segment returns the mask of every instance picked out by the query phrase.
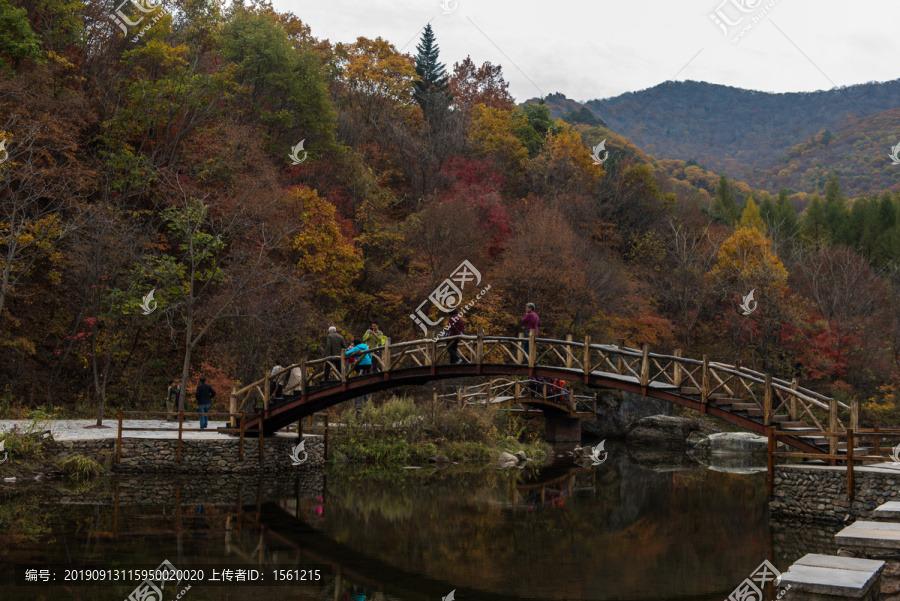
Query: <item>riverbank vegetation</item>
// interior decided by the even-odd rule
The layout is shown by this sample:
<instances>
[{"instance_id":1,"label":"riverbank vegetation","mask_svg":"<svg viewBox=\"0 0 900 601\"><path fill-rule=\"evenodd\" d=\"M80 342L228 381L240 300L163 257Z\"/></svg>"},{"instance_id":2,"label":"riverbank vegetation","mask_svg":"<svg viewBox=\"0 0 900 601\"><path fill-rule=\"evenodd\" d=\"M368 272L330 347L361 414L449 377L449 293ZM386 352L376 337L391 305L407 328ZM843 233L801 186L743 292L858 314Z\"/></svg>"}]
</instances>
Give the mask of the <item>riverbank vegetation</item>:
<instances>
[{"instance_id":1,"label":"riverbank vegetation","mask_svg":"<svg viewBox=\"0 0 900 601\"><path fill-rule=\"evenodd\" d=\"M0 98L0 411L18 417L38 407L107 419L116 408L162 410L168 383L180 379L188 402L201 374L219 392L211 410L226 411L230 386L251 383L281 360L320 356L326 328L334 324L349 342L377 319L394 342L424 337L409 315L424 303L435 320L443 314L426 299L466 259L489 290L466 315L469 332L515 336L526 301L536 303L543 336L651 346L652 350L732 362L790 379L828 395L862 400L861 426L898 421L900 401L900 197L897 189L868 191L848 199L841 187L851 177L840 168L808 190L759 190L691 165L672 170L625 138L589 119L554 120L546 103L515 104L500 67L475 57L441 55L432 28L426 27L415 52L405 53L381 38L338 43L317 37L299 16L254 1L224 6L208 0L162 6L145 15L131 2L120 8L134 27L117 26L100 5L0 0ZM424 457L417 438L407 446L347 443L347 457L398 461ZM428 422L448 453L458 459L479 456L478 445L503 446ZM589 155L602 140L606 145L601 165ZM755 293L751 313L740 310L741 299Z\"/></svg>"},{"instance_id":2,"label":"riverbank vegetation","mask_svg":"<svg viewBox=\"0 0 900 601\"><path fill-rule=\"evenodd\" d=\"M542 431L536 420L527 421L506 412L467 407L452 407L445 404L416 403L409 397L392 397L381 405L367 403L358 411L353 407L347 407L335 418L337 422L331 430L329 444L334 463L361 463L380 466L421 466L435 456L444 456L452 462L483 462L494 461L502 450L512 453L522 451L538 465L552 460L552 449L541 440Z\"/></svg>"}]
</instances>

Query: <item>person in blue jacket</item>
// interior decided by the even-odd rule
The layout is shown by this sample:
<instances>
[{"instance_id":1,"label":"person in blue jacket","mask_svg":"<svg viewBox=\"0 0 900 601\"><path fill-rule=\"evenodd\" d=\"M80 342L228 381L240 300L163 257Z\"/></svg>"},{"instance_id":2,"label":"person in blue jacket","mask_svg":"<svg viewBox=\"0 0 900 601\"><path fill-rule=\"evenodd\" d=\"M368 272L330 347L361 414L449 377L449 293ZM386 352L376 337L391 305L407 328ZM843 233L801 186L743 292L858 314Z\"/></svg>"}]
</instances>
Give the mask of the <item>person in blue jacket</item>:
<instances>
[{"instance_id":1,"label":"person in blue jacket","mask_svg":"<svg viewBox=\"0 0 900 601\"><path fill-rule=\"evenodd\" d=\"M371 353L366 352L349 358L355 362L353 364L356 368L357 375L366 375L370 373L372 366L372 362ZM355 337L353 341L353 345L345 351L345 355L349 355L357 351L368 351L369 347L359 337ZM359 411L364 403L368 400L368 395L365 395L354 400L354 404L357 411Z\"/></svg>"}]
</instances>

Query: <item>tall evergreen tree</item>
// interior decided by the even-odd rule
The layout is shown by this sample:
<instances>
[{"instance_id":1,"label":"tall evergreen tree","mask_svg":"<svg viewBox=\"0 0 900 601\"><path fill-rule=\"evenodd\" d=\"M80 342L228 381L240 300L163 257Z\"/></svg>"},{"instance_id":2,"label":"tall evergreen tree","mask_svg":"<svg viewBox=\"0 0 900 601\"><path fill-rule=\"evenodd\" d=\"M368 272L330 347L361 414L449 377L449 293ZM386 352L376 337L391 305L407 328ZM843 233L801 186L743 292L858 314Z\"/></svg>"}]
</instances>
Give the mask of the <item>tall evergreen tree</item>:
<instances>
[{"instance_id":1,"label":"tall evergreen tree","mask_svg":"<svg viewBox=\"0 0 900 601\"><path fill-rule=\"evenodd\" d=\"M787 236L795 236L798 230L798 217L793 205L788 196L788 191L783 188L779 192L775 205L776 209L775 214L775 221Z\"/></svg>"},{"instance_id":2,"label":"tall evergreen tree","mask_svg":"<svg viewBox=\"0 0 900 601\"><path fill-rule=\"evenodd\" d=\"M728 183L726 175L722 174L715 190L715 197L712 203L711 210L713 217L717 217L725 221L731 225L738 219L738 213L735 201L734 195Z\"/></svg>"},{"instance_id":3,"label":"tall evergreen tree","mask_svg":"<svg viewBox=\"0 0 900 601\"><path fill-rule=\"evenodd\" d=\"M439 62L439 50L431 25L428 24L417 47L418 53L415 58L417 79L414 83L415 90L414 97L424 113L426 120L430 121L436 116L446 111L453 99L449 91L449 78L445 65Z\"/></svg>"},{"instance_id":4,"label":"tall evergreen tree","mask_svg":"<svg viewBox=\"0 0 900 601\"><path fill-rule=\"evenodd\" d=\"M847 228L849 213L846 202L846 198L842 193L836 174L832 172L826 185L826 190L825 201L823 207L825 212L826 222L832 244L841 243L849 243Z\"/></svg>"},{"instance_id":5,"label":"tall evergreen tree","mask_svg":"<svg viewBox=\"0 0 900 601\"><path fill-rule=\"evenodd\" d=\"M826 246L830 240L830 234L825 209L818 194L814 194L811 201L804 214L801 224L801 228L805 239L817 251Z\"/></svg>"}]
</instances>

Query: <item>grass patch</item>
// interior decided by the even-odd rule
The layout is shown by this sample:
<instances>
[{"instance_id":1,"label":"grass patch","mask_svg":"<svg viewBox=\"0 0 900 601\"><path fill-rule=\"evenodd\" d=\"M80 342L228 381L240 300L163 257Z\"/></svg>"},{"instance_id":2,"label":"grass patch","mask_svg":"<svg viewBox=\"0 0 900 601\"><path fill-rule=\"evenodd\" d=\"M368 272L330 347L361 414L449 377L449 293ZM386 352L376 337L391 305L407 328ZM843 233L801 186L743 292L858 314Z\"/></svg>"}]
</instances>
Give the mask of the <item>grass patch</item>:
<instances>
[{"instance_id":1,"label":"grass patch","mask_svg":"<svg viewBox=\"0 0 900 601\"><path fill-rule=\"evenodd\" d=\"M63 472L71 479L78 482L83 482L99 475L104 471L104 467L92 458L79 455L72 455L62 461L60 467Z\"/></svg>"},{"instance_id":2,"label":"grass patch","mask_svg":"<svg viewBox=\"0 0 900 601\"><path fill-rule=\"evenodd\" d=\"M501 451L523 451L537 462L546 461L551 455L549 446L541 441L542 427L503 412L468 407L460 408L417 403L409 397L393 397L378 408L370 402L358 412L352 407L347 408L334 420L344 425L334 427L331 434L332 458L337 463L351 462L385 466L420 465L436 454L444 455L454 462L485 462L495 459Z\"/></svg>"}]
</instances>

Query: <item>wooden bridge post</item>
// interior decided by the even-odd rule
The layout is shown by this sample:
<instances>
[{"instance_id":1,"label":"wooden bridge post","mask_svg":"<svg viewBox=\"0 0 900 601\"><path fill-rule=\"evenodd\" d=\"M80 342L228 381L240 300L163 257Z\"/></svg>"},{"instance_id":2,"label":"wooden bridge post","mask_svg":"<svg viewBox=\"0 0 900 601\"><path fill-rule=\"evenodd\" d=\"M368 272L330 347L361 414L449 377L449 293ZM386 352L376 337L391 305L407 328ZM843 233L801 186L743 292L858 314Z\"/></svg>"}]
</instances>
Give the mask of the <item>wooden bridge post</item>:
<instances>
[{"instance_id":1,"label":"wooden bridge post","mask_svg":"<svg viewBox=\"0 0 900 601\"><path fill-rule=\"evenodd\" d=\"M646 389L649 384L650 372L649 349L649 345L645 344L642 347L642 356L641 371L640 384L644 391L644 395L646 395Z\"/></svg>"},{"instance_id":2,"label":"wooden bridge post","mask_svg":"<svg viewBox=\"0 0 900 601\"><path fill-rule=\"evenodd\" d=\"M796 395L792 395L790 404L789 409L791 421L797 421L798 417L798 400ZM790 386L792 391L796 392L799 386L799 378L794 377L791 382Z\"/></svg>"},{"instance_id":3,"label":"wooden bridge post","mask_svg":"<svg viewBox=\"0 0 900 601\"><path fill-rule=\"evenodd\" d=\"M435 375L435 371L437 362L437 342L434 338L429 341L428 363L431 367L431 373Z\"/></svg>"},{"instance_id":4,"label":"wooden bridge post","mask_svg":"<svg viewBox=\"0 0 900 601\"><path fill-rule=\"evenodd\" d=\"M772 418L773 389L772 386L772 378L771 374L767 372L765 375L764 394L764 404L763 408L764 426L771 426Z\"/></svg>"},{"instance_id":5,"label":"wooden bridge post","mask_svg":"<svg viewBox=\"0 0 900 601\"><path fill-rule=\"evenodd\" d=\"M682 369L679 362L677 360L673 362L674 366L673 385L677 388L681 388L683 375L682 373ZM683 350L679 348L674 350L674 356L678 358L682 358Z\"/></svg>"},{"instance_id":6,"label":"wooden bridge post","mask_svg":"<svg viewBox=\"0 0 900 601\"><path fill-rule=\"evenodd\" d=\"M389 377L389 373L391 369L391 352L390 347L391 341L390 337L386 337L382 355L382 369L386 380Z\"/></svg>"},{"instance_id":7,"label":"wooden bridge post","mask_svg":"<svg viewBox=\"0 0 900 601\"><path fill-rule=\"evenodd\" d=\"M739 373L742 367L742 363L740 359L738 359L735 364L735 368L737 373L733 374L732 379L732 388L733 386L732 394L733 398L740 400L744 399L743 398L743 394L742 381L740 377Z\"/></svg>"},{"instance_id":8,"label":"wooden bridge post","mask_svg":"<svg viewBox=\"0 0 900 601\"><path fill-rule=\"evenodd\" d=\"M477 367L475 372L479 374L482 373L482 366L484 359L484 332L483 328L479 328L477 334L476 349L476 353L475 360Z\"/></svg>"},{"instance_id":9,"label":"wooden bridge post","mask_svg":"<svg viewBox=\"0 0 900 601\"><path fill-rule=\"evenodd\" d=\"M710 385L709 380L709 360L708 355L704 354L702 362L701 393L701 405L702 403L701 413L707 413L707 404L708 402Z\"/></svg>"},{"instance_id":10,"label":"wooden bridge post","mask_svg":"<svg viewBox=\"0 0 900 601\"><path fill-rule=\"evenodd\" d=\"M829 440L829 455L836 455L838 444L837 438L838 428L838 407L836 398L831 398L829 402L829 429L830 433ZM829 463L832 466L836 464L835 460L831 459Z\"/></svg>"},{"instance_id":11,"label":"wooden bridge post","mask_svg":"<svg viewBox=\"0 0 900 601\"><path fill-rule=\"evenodd\" d=\"M854 428L849 428L846 432L846 455L847 477L847 489L848 501L852 501L854 496L854 490L855 486L853 464L854 448L854 444L853 440L854 436Z\"/></svg>"},{"instance_id":12,"label":"wooden bridge post","mask_svg":"<svg viewBox=\"0 0 900 601\"><path fill-rule=\"evenodd\" d=\"M768 439L767 452L767 493L770 500L773 496L775 458L775 454L777 449L777 445L775 437L775 427L767 427L766 430Z\"/></svg>"},{"instance_id":13,"label":"wooden bridge post","mask_svg":"<svg viewBox=\"0 0 900 601\"><path fill-rule=\"evenodd\" d=\"M625 372L625 364L624 355L619 354L617 364L617 373L622 376ZM625 339L621 337L618 341L618 347L621 351L625 348Z\"/></svg>"},{"instance_id":14,"label":"wooden bridge post","mask_svg":"<svg viewBox=\"0 0 900 601\"><path fill-rule=\"evenodd\" d=\"M457 389L457 401L458 409L461 409L463 405L463 390L458 388Z\"/></svg>"},{"instance_id":15,"label":"wooden bridge post","mask_svg":"<svg viewBox=\"0 0 900 601\"><path fill-rule=\"evenodd\" d=\"M565 365L567 369L571 369L574 363L574 359L573 355L571 351L571 344L566 344L566 354ZM570 343L573 341L573 337L570 333L566 337L566 342Z\"/></svg>"},{"instance_id":16,"label":"wooden bridge post","mask_svg":"<svg viewBox=\"0 0 900 601\"><path fill-rule=\"evenodd\" d=\"M487 394L486 398L485 409L486 409L490 406L492 398L492 380L489 380L487 384Z\"/></svg>"},{"instance_id":17,"label":"wooden bridge post","mask_svg":"<svg viewBox=\"0 0 900 601\"><path fill-rule=\"evenodd\" d=\"M585 338L583 349L583 362L582 364L585 384L586 384L591 373L590 350L591 337L588 334Z\"/></svg>"},{"instance_id":18,"label":"wooden bridge post","mask_svg":"<svg viewBox=\"0 0 900 601\"><path fill-rule=\"evenodd\" d=\"M237 409L236 386L232 384L231 391L229 401L229 413L231 414L229 418L231 428L236 428L236 416L235 416Z\"/></svg>"},{"instance_id":19,"label":"wooden bridge post","mask_svg":"<svg viewBox=\"0 0 900 601\"><path fill-rule=\"evenodd\" d=\"M521 365L523 361L524 357L523 345L524 339L524 333L520 332L518 335L519 341L517 342L516 359L516 364Z\"/></svg>"},{"instance_id":20,"label":"wooden bridge post","mask_svg":"<svg viewBox=\"0 0 900 601\"><path fill-rule=\"evenodd\" d=\"M529 332L529 344L528 361L528 365L530 372L534 369L536 354L535 329L531 329Z\"/></svg>"},{"instance_id":21,"label":"wooden bridge post","mask_svg":"<svg viewBox=\"0 0 900 601\"><path fill-rule=\"evenodd\" d=\"M859 426L858 422L859 418L859 402L858 398L854 396L850 402L851 411L850 422L850 428L855 431L858 430Z\"/></svg>"},{"instance_id":22,"label":"wooden bridge post","mask_svg":"<svg viewBox=\"0 0 900 601\"><path fill-rule=\"evenodd\" d=\"M307 375L306 358L302 358L300 362L300 390L302 397L306 398L307 394Z\"/></svg>"},{"instance_id":23,"label":"wooden bridge post","mask_svg":"<svg viewBox=\"0 0 900 601\"><path fill-rule=\"evenodd\" d=\"M542 388L543 400L547 401L548 400L547 391L547 384L544 380L544 382L542 382Z\"/></svg>"},{"instance_id":24,"label":"wooden bridge post","mask_svg":"<svg viewBox=\"0 0 900 601\"><path fill-rule=\"evenodd\" d=\"M343 351L341 351L339 369L340 367L340 380L342 384L346 384L348 377L348 365L346 355Z\"/></svg>"},{"instance_id":25,"label":"wooden bridge post","mask_svg":"<svg viewBox=\"0 0 900 601\"><path fill-rule=\"evenodd\" d=\"M271 379L267 371L264 381L264 387L263 402L264 410L268 412L268 405L270 393L271 383Z\"/></svg>"},{"instance_id":26,"label":"wooden bridge post","mask_svg":"<svg viewBox=\"0 0 900 601\"><path fill-rule=\"evenodd\" d=\"M514 387L514 395L516 400L520 399L521 397L521 382L518 378L515 382Z\"/></svg>"}]
</instances>

